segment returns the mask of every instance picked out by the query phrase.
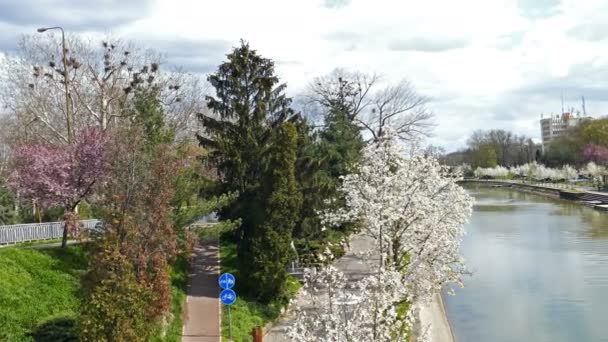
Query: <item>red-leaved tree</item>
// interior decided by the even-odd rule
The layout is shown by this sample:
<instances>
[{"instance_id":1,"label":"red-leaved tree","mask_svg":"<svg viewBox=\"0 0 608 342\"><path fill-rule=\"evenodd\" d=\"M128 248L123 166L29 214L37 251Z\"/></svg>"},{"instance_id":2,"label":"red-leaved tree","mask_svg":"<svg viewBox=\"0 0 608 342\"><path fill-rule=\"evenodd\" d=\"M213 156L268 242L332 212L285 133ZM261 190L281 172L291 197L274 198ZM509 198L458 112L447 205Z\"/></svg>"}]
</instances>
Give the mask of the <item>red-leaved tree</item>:
<instances>
[{"instance_id":1,"label":"red-leaved tree","mask_svg":"<svg viewBox=\"0 0 608 342\"><path fill-rule=\"evenodd\" d=\"M83 279L83 300L79 320L81 341L149 341L153 331L149 328L167 321L172 298L171 293L170 266L180 251L176 229L173 225L171 204L176 192L176 178L183 173L186 163L171 144L159 143L150 140L139 126L117 130L107 151L111 156L110 175L104 185L101 210L105 233L95 241L89 270Z\"/></svg>"},{"instance_id":2,"label":"red-leaved tree","mask_svg":"<svg viewBox=\"0 0 608 342\"><path fill-rule=\"evenodd\" d=\"M592 161L598 164L603 165L608 164L608 147L592 144L588 144L583 148L583 153L587 161Z\"/></svg>"},{"instance_id":3,"label":"red-leaved tree","mask_svg":"<svg viewBox=\"0 0 608 342\"><path fill-rule=\"evenodd\" d=\"M42 209L60 205L65 208L65 224L62 241L62 247L66 247L68 233L77 231L78 226L77 222L78 218L75 210L79 203L93 193L97 185L103 181L108 169L104 148L107 140L104 133L96 128L89 128L81 131L72 144L32 144L19 146L15 149L13 169L11 176L11 183L19 192L23 198L34 200Z\"/></svg>"}]
</instances>

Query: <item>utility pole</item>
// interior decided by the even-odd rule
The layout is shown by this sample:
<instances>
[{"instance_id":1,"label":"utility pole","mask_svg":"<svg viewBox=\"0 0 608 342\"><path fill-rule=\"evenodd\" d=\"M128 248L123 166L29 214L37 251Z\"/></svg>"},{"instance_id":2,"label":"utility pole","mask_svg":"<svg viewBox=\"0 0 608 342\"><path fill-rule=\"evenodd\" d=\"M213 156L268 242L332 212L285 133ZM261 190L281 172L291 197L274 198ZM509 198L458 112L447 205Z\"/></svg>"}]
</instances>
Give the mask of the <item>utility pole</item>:
<instances>
[{"instance_id":1,"label":"utility pole","mask_svg":"<svg viewBox=\"0 0 608 342\"><path fill-rule=\"evenodd\" d=\"M73 136L72 131L72 127L73 121L71 117L70 109L69 90L69 75L67 61L67 53L68 51L66 46L65 33L62 27L56 26L58 27L38 28L36 32L42 33L49 30L60 30L62 35L62 48L64 80L65 98L65 107L67 135L68 144L71 144Z\"/></svg>"},{"instance_id":2,"label":"utility pole","mask_svg":"<svg viewBox=\"0 0 608 342\"><path fill-rule=\"evenodd\" d=\"M583 114L586 118L586 113L585 100L584 96L582 96L582 106Z\"/></svg>"}]
</instances>

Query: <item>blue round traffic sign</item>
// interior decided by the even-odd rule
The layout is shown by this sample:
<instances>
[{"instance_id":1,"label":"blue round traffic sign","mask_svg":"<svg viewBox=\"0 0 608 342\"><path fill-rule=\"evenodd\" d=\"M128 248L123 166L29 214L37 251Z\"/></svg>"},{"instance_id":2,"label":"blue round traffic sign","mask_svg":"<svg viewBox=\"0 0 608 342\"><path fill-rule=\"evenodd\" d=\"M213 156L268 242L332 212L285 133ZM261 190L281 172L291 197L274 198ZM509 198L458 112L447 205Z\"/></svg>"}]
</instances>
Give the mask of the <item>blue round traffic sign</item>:
<instances>
[{"instance_id":1,"label":"blue round traffic sign","mask_svg":"<svg viewBox=\"0 0 608 342\"><path fill-rule=\"evenodd\" d=\"M224 289L220 294L220 300L223 304L227 305L231 305L235 302L237 297L235 292L233 290L229 289Z\"/></svg>"},{"instance_id":2,"label":"blue round traffic sign","mask_svg":"<svg viewBox=\"0 0 608 342\"><path fill-rule=\"evenodd\" d=\"M219 285L222 289L230 289L234 287L235 283L235 278L232 274L228 273L224 273L219 277L218 281Z\"/></svg>"}]
</instances>

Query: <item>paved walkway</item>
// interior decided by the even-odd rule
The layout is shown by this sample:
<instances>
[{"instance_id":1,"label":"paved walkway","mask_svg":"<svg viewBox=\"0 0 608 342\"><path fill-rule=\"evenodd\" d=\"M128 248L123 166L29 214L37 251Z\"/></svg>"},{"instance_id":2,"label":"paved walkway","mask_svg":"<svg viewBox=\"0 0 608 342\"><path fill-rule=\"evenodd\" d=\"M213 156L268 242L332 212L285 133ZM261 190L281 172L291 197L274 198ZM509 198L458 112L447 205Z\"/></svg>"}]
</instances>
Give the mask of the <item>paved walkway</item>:
<instances>
[{"instance_id":1,"label":"paved walkway","mask_svg":"<svg viewBox=\"0 0 608 342\"><path fill-rule=\"evenodd\" d=\"M219 292L219 287L217 281L220 269L219 262L219 246L218 241L200 243L194 250L191 266L190 280L188 290L187 301L182 338L182 342L216 342L221 341L220 332L220 306L218 298Z\"/></svg>"},{"instance_id":2,"label":"paved walkway","mask_svg":"<svg viewBox=\"0 0 608 342\"><path fill-rule=\"evenodd\" d=\"M368 237L361 235L356 235L352 237L350 250L341 258L335 261L334 265L340 270L345 273L350 282L354 282L360 280L369 274L369 264L363 261L361 257L356 253L369 249L372 240ZM422 323L425 327L431 324L430 339L431 342L453 342L453 338L440 296L437 294L429 304L422 308L421 319ZM264 338L264 342L289 342L286 332L291 324L297 319L293 309L278 320L266 334ZM300 294L296 299L294 306L304 309L313 309L309 302L309 297L303 298ZM372 257L373 262L379 262L379 257Z\"/></svg>"},{"instance_id":3,"label":"paved walkway","mask_svg":"<svg viewBox=\"0 0 608 342\"><path fill-rule=\"evenodd\" d=\"M426 328L430 326L430 329L428 337L429 342L453 342L454 340L444 307L444 305L440 294L436 293L428 304L421 307L420 312L420 318L422 326Z\"/></svg>"},{"instance_id":4,"label":"paved walkway","mask_svg":"<svg viewBox=\"0 0 608 342\"><path fill-rule=\"evenodd\" d=\"M358 235L352 238L351 243L351 250L347 252L345 256L335 261L334 265L340 270L345 273L350 281L357 281L369 274L369 266L355 253L367 249L372 240L364 236ZM265 335L264 342L288 342L289 340L286 335L288 328L296 319L294 310L290 310L287 314L280 318ZM304 309L313 309L309 302L309 298L299 295L296 299L294 306Z\"/></svg>"}]
</instances>

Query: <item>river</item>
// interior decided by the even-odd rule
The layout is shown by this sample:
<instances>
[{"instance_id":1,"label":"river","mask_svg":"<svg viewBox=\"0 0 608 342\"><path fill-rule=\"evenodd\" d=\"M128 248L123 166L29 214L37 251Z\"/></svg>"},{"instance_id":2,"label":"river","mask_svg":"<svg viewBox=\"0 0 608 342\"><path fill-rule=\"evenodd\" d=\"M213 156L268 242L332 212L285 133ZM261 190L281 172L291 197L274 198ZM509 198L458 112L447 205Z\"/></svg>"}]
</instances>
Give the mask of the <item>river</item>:
<instances>
[{"instance_id":1,"label":"river","mask_svg":"<svg viewBox=\"0 0 608 342\"><path fill-rule=\"evenodd\" d=\"M475 211L466 227L467 234L460 249L472 274L464 279L465 289L455 288L456 296L444 294L444 302L453 333L457 342L545 341L549 342L570 341L608 341L608 214L574 203L503 188L466 187L476 199Z\"/></svg>"}]
</instances>

